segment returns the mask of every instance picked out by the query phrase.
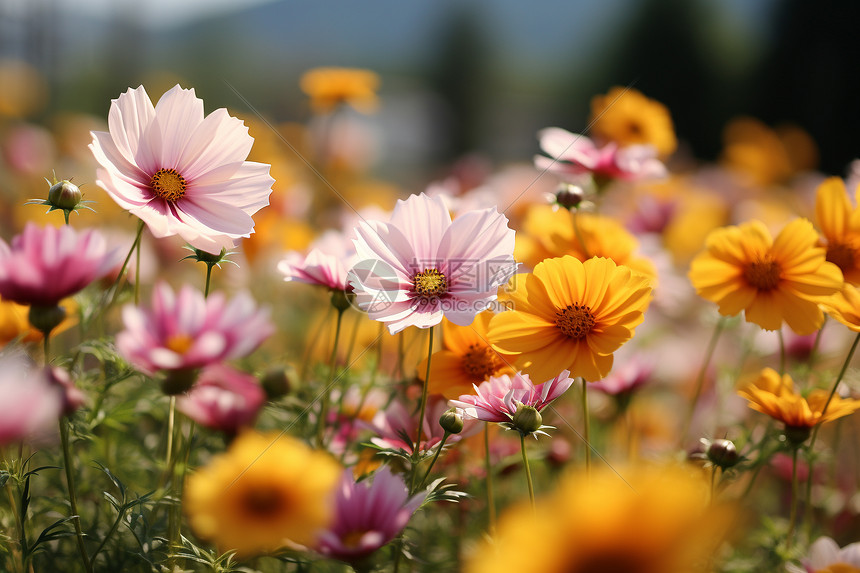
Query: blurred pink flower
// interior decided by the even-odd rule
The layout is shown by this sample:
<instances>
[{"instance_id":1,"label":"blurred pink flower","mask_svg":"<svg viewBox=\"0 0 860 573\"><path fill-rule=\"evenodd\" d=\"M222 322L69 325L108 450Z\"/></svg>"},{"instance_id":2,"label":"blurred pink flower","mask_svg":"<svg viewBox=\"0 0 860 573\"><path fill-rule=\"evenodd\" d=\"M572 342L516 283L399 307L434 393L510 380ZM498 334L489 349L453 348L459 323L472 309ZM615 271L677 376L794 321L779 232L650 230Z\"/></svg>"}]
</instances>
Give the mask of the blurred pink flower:
<instances>
[{"instance_id":1,"label":"blurred pink flower","mask_svg":"<svg viewBox=\"0 0 860 573\"><path fill-rule=\"evenodd\" d=\"M600 381L589 383L589 388L593 388L606 394L614 396L624 393L632 392L649 381L655 369L654 364L642 359L633 358L626 361L619 367L614 368L610 374Z\"/></svg>"},{"instance_id":2,"label":"blurred pink flower","mask_svg":"<svg viewBox=\"0 0 860 573\"><path fill-rule=\"evenodd\" d=\"M369 426L379 436L371 439L372 443L382 448L401 449L411 453L414 449L418 421L417 411L414 416L412 407L407 408L404 404L398 401L393 401L389 406L375 415ZM446 401L439 397L429 397L422 427L422 441L419 446L419 451L428 451L441 442L445 432L439 423L439 418L448 408ZM478 425L467 420L462 432L448 436L446 445L452 444L472 434L479 429ZM408 437L408 441L403 440Z\"/></svg>"},{"instance_id":3,"label":"blurred pink flower","mask_svg":"<svg viewBox=\"0 0 860 573\"><path fill-rule=\"evenodd\" d=\"M288 253L284 259L279 262L277 269L285 276L284 280L288 282L293 281L322 286L335 290L346 290L349 286L347 282L347 262L333 255L324 253L318 249L313 249L305 257L295 252Z\"/></svg>"},{"instance_id":4,"label":"blurred pink flower","mask_svg":"<svg viewBox=\"0 0 860 573\"><path fill-rule=\"evenodd\" d=\"M538 134L541 148L551 157L536 156L534 160L537 169L550 171L564 179L589 174L595 177L607 179L638 180L665 177L667 173L664 165L657 158L657 150L651 145L632 145L619 149L616 143L609 143L600 148L590 139L582 135L571 133L563 129L554 127L541 130Z\"/></svg>"},{"instance_id":5,"label":"blurred pink flower","mask_svg":"<svg viewBox=\"0 0 860 573\"><path fill-rule=\"evenodd\" d=\"M851 543L842 548L832 539L828 537L820 537L810 546L807 558L803 559L803 568L792 565L787 566L790 573L815 573L819 571L838 572L848 572L860 569L860 542ZM843 567L833 567L839 565Z\"/></svg>"},{"instance_id":6,"label":"blurred pink flower","mask_svg":"<svg viewBox=\"0 0 860 573\"><path fill-rule=\"evenodd\" d=\"M64 394L49 377L48 370L36 368L22 355L14 354L0 358L0 446L23 441L43 439L57 429L57 422L63 414L64 404Z\"/></svg>"},{"instance_id":7,"label":"blurred pink flower","mask_svg":"<svg viewBox=\"0 0 860 573\"><path fill-rule=\"evenodd\" d=\"M517 271L513 257L514 231L507 226L508 219L493 208L468 212L452 220L443 200L422 194L398 201L389 222L361 222L356 231L356 245L358 264L350 271L349 280L356 293L356 302L373 319L387 323L392 335L410 326L426 328L439 324L444 316L454 323L463 326L470 324L477 313L485 310L496 297L498 287L504 284Z\"/></svg>"},{"instance_id":8,"label":"blurred pink flower","mask_svg":"<svg viewBox=\"0 0 860 573\"><path fill-rule=\"evenodd\" d=\"M255 377L235 369L223 363L218 363L207 366L203 369L194 387L185 395L178 397L177 407L190 418L202 426L231 434L235 434L241 428L253 425L258 413L266 401L266 394Z\"/></svg>"},{"instance_id":9,"label":"blurred pink flower","mask_svg":"<svg viewBox=\"0 0 860 573\"><path fill-rule=\"evenodd\" d=\"M105 190L117 204L143 220L156 238L179 235L194 247L213 254L231 248L237 238L250 236L254 229L253 214L268 204L274 181L269 174L270 165L245 161L254 143L242 121L229 116L226 109L221 108L204 117L203 101L197 98L193 89L186 90L177 85L163 95L154 108L143 86L127 91L112 102L109 114L109 132L91 132L93 139L90 149L101 166L96 183Z\"/></svg>"},{"instance_id":10,"label":"blurred pink flower","mask_svg":"<svg viewBox=\"0 0 860 573\"><path fill-rule=\"evenodd\" d=\"M473 418L489 422L507 423L511 422L520 405L533 407L539 412L569 389L573 382L568 370L564 370L558 376L542 384L534 385L527 374L518 373L513 376L505 375L491 377L479 386L474 386L477 395L461 395L458 400L450 400L449 405L463 409L464 417Z\"/></svg>"},{"instance_id":11,"label":"blurred pink flower","mask_svg":"<svg viewBox=\"0 0 860 573\"><path fill-rule=\"evenodd\" d=\"M186 285L177 294L164 282L154 288L151 309L143 309L129 304L123 308L124 330L116 336L118 351L137 368L150 376L161 370L179 370L200 368L220 361L247 356L274 331L268 310L258 309L250 295L241 293L229 300L221 293L215 293L204 299L203 293Z\"/></svg>"},{"instance_id":12,"label":"blurred pink flower","mask_svg":"<svg viewBox=\"0 0 860 573\"><path fill-rule=\"evenodd\" d=\"M56 306L61 300L78 292L95 280L109 273L121 253L108 249L108 245L100 233L94 230L77 231L68 225L57 228L49 226L42 228L33 223L28 223L23 232L12 239L11 246L0 240L0 297L20 304L50 307Z\"/></svg>"},{"instance_id":13,"label":"blurred pink flower","mask_svg":"<svg viewBox=\"0 0 860 573\"><path fill-rule=\"evenodd\" d=\"M320 534L317 548L320 553L348 563L353 563L369 555L392 540L404 529L415 510L421 505L427 495L423 492L409 498L407 487L401 478L392 474L388 467L384 466L374 474L372 485L366 480L357 484L350 468L343 472L340 486L336 493L334 519L329 529Z\"/></svg>"}]
</instances>

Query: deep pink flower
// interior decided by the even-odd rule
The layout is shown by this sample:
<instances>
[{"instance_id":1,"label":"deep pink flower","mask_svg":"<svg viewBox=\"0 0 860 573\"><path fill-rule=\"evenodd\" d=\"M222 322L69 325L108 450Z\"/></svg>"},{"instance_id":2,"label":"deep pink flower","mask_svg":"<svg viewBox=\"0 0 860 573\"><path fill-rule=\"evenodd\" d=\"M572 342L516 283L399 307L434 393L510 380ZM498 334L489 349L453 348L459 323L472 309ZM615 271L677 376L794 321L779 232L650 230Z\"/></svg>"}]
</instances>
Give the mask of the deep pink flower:
<instances>
[{"instance_id":1,"label":"deep pink flower","mask_svg":"<svg viewBox=\"0 0 860 573\"><path fill-rule=\"evenodd\" d=\"M389 468L385 466L375 473L371 484L366 480L357 484L350 468L344 471L336 494L334 518L331 527L319 535L317 548L320 553L348 563L353 563L369 555L392 540L404 529L415 510L421 505L427 494L422 493L409 497L407 488L401 478L392 474Z\"/></svg>"},{"instance_id":2,"label":"deep pink flower","mask_svg":"<svg viewBox=\"0 0 860 573\"><path fill-rule=\"evenodd\" d=\"M108 273L121 253L109 249L106 242L100 233L94 230L77 231L71 226L41 228L30 222L21 234L13 238L11 246L0 240L0 297L20 304L50 307L56 306L61 300L78 292L95 280Z\"/></svg>"},{"instance_id":3,"label":"deep pink flower","mask_svg":"<svg viewBox=\"0 0 860 573\"><path fill-rule=\"evenodd\" d=\"M356 231L356 247L358 263L350 272L349 282L355 290L357 303L372 319L386 322L392 334L411 326L426 328L439 324L444 316L454 323L462 326L470 324L476 314L486 309L496 297L498 287L506 283L517 269L513 259L514 231L507 226L508 219L493 208L468 212L452 220L442 199L422 194L398 201L389 222L361 222Z\"/></svg>"},{"instance_id":4,"label":"deep pink flower","mask_svg":"<svg viewBox=\"0 0 860 573\"><path fill-rule=\"evenodd\" d=\"M57 428L57 422L63 413L64 403L64 392L49 378L49 370L36 368L22 355L14 354L0 358L0 446L23 441L44 439Z\"/></svg>"},{"instance_id":5,"label":"deep pink flower","mask_svg":"<svg viewBox=\"0 0 860 573\"><path fill-rule=\"evenodd\" d=\"M551 157L535 156L535 165L538 169L551 171L563 179L587 174L606 179L637 180L666 177L666 168L657 158L657 150L651 145L633 145L622 148L611 142L600 148L587 137L558 128L546 128L538 133L541 148Z\"/></svg>"},{"instance_id":6,"label":"deep pink flower","mask_svg":"<svg viewBox=\"0 0 860 573\"><path fill-rule=\"evenodd\" d=\"M204 117L203 102L195 96L194 89L186 90L177 85L163 95L154 108L143 86L129 90L112 102L109 114L109 132L92 132L93 142L90 147L100 166L97 183L122 207L143 220L156 238L179 235L194 247L212 253L231 248L237 238L250 236L254 228L253 214L268 204L274 181L269 175L269 165L245 161L254 142L243 122L228 115L223 107Z\"/></svg>"},{"instance_id":7,"label":"deep pink flower","mask_svg":"<svg viewBox=\"0 0 860 573\"><path fill-rule=\"evenodd\" d=\"M569 371L565 370L551 380L537 385L532 384L527 374L518 373L513 376L505 375L491 377L479 386L474 386L477 395L461 395L458 400L450 400L449 405L463 409L464 416L490 422L509 423L520 405L533 407L539 412L564 393L573 384L573 379L569 377Z\"/></svg>"},{"instance_id":8,"label":"deep pink flower","mask_svg":"<svg viewBox=\"0 0 860 573\"><path fill-rule=\"evenodd\" d=\"M255 377L235 369L223 363L211 364L203 369L194 387L185 395L178 397L177 407L190 418L202 426L233 434L243 427L251 426L260 410L266 402L266 394Z\"/></svg>"},{"instance_id":9,"label":"deep pink flower","mask_svg":"<svg viewBox=\"0 0 860 573\"><path fill-rule=\"evenodd\" d=\"M215 293L204 299L203 293L186 285L177 294L164 282L154 288L151 310L128 305L123 308L124 330L117 335L117 348L123 356L144 373L152 375L159 371L181 370L199 368L221 361L246 356L275 331L267 310L258 309L253 299L247 293L240 293L228 301L222 293Z\"/></svg>"},{"instance_id":10,"label":"deep pink flower","mask_svg":"<svg viewBox=\"0 0 860 573\"><path fill-rule=\"evenodd\" d=\"M376 414L369 426L378 436L371 439L372 443L382 448L401 449L410 453L414 451L418 420L417 412L413 414L414 408L406 406L398 401L393 401L390 405ZM439 418L448 408L446 401L439 397L429 397L422 426L422 440L419 446L419 451L428 451L441 442L445 432L439 423ZM463 431L449 436L445 445L454 443L478 430L478 425L466 419ZM408 437L408 441L404 441L404 436Z\"/></svg>"}]
</instances>

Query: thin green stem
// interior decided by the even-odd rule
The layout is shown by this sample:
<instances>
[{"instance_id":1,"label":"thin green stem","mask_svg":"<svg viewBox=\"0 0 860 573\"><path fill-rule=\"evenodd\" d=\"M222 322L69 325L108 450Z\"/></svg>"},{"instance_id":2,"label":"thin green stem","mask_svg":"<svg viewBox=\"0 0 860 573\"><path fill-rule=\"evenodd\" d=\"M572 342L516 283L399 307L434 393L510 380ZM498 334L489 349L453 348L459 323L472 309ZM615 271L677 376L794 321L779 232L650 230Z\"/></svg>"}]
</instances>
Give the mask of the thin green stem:
<instances>
[{"instance_id":1,"label":"thin green stem","mask_svg":"<svg viewBox=\"0 0 860 573\"><path fill-rule=\"evenodd\" d=\"M330 387L335 379L336 372L337 349L339 341L342 323L342 319L345 309L337 309L337 314L335 330L335 335L329 362L329 377L321 397L321 406L316 428L316 439L317 443L320 448L324 447L324 435L326 420L328 413L330 398Z\"/></svg>"},{"instance_id":2,"label":"thin green stem","mask_svg":"<svg viewBox=\"0 0 860 573\"><path fill-rule=\"evenodd\" d=\"M491 536L495 534L496 520L496 515L492 474L492 466L489 443L489 423L485 422L484 440L485 450L485 464L486 482L489 532Z\"/></svg>"},{"instance_id":3,"label":"thin green stem","mask_svg":"<svg viewBox=\"0 0 860 573\"><path fill-rule=\"evenodd\" d=\"M119 289L119 285L124 275L132 255L139 246L141 241L144 224L143 220L139 220L136 236L130 249L111 288L112 292L111 299L107 306L111 306L115 300ZM139 278L136 277L135 281L139 283Z\"/></svg>"},{"instance_id":4,"label":"thin green stem","mask_svg":"<svg viewBox=\"0 0 860 573\"><path fill-rule=\"evenodd\" d=\"M779 371L780 376L784 375L786 371L786 349L783 332L781 329L777 330L780 350L780 354Z\"/></svg>"},{"instance_id":5,"label":"thin green stem","mask_svg":"<svg viewBox=\"0 0 860 573\"><path fill-rule=\"evenodd\" d=\"M71 516L74 526L78 549L85 569L88 573L92 573L93 569L84 544L83 534L80 522L80 515L78 511L76 490L73 466L73 459L70 448L69 439L69 422L67 418L63 417L59 421L60 432L64 462L64 467L68 488L70 507L73 516Z\"/></svg>"},{"instance_id":6,"label":"thin green stem","mask_svg":"<svg viewBox=\"0 0 860 573\"><path fill-rule=\"evenodd\" d=\"M808 366L811 372L814 367L818 357L818 352L823 331L824 328L827 323L827 315L824 316L824 321L818 331L817 331L815 339L808 358Z\"/></svg>"},{"instance_id":7,"label":"thin green stem","mask_svg":"<svg viewBox=\"0 0 860 573\"><path fill-rule=\"evenodd\" d=\"M43 340L44 365L47 366L49 365L50 349L49 337L50 332L44 333Z\"/></svg>"},{"instance_id":8,"label":"thin green stem","mask_svg":"<svg viewBox=\"0 0 860 573\"><path fill-rule=\"evenodd\" d=\"M204 293L204 297L207 298L210 290L211 279L213 264L207 264L207 268L206 275Z\"/></svg>"},{"instance_id":9,"label":"thin green stem","mask_svg":"<svg viewBox=\"0 0 860 573\"><path fill-rule=\"evenodd\" d=\"M70 211L65 209L63 209L63 212L65 221L65 225L70 225L69 217L70 213Z\"/></svg>"},{"instance_id":10,"label":"thin green stem","mask_svg":"<svg viewBox=\"0 0 860 573\"><path fill-rule=\"evenodd\" d=\"M829 406L837 390L838 386L842 380L846 372L860 341L860 332L858 332L851 347L844 363L836 379L819 417L819 420L823 420ZM814 427L809 447L811 451L817 437L821 422L820 422Z\"/></svg>"},{"instance_id":11,"label":"thin green stem","mask_svg":"<svg viewBox=\"0 0 860 573\"><path fill-rule=\"evenodd\" d=\"M410 493L415 493L415 480L417 473L417 464L420 453L420 446L423 433L423 425L428 394L428 389L433 349L433 340L434 328L431 326L428 330L428 350L426 371L422 388L422 394L419 411L416 439L412 456L412 472L410 489Z\"/></svg>"},{"instance_id":12,"label":"thin green stem","mask_svg":"<svg viewBox=\"0 0 860 573\"><path fill-rule=\"evenodd\" d=\"M137 241L137 247L135 253L135 267L134 290L134 302L135 306L139 306L140 302L140 272L141 250L141 242Z\"/></svg>"},{"instance_id":13,"label":"thin green stem","mask_svg":"<svg viewBox=\"0 0 860 573\"><path fill-rule=\"evenodd\" d=\"M786 541L786 549L790 549L792 544L794 532L796 524L797 510L797 492L798 488L797 469L798 446L793 449L792 456L791 501L789 525Z\"/></svg>"},{"instance_id":14,"label":"thin green stem","mask_svg":"<svg viewBox=\"0 0 860 573\"><path fill-rule=\"evenodd\" d=\"M533 511L535 508L535 500L533 483L528 460L525 442L525 434L520 433L521 443L521 450L527 481L529 496Z\"/></svg>"},{"instance_id":15,"label":"thin green stem","mask_svg":"<svg viewBox=\"0 0 860 573\"><path fill-rule=\"evenodd\" d=\"M419 490L423 488L428 478L435 463L443 449L444 446L450 434L448 431L445 431L442 439L433 458L432 459L418 487Z\"/></svg>"},{"instance_id":16,"label":"thin green stem","mask_svg":"<svg viewBox=\"0 0 860 573\"><path fill-rule=\"evenodd\" d=\"M587 383L584 378L580 377L582 385L582 399L581 403L584 422L584 432L585 452L586 474L590 476L591 466L591 453L590 430L590 419L588 406L587 389Z\"/></svg>"},{"instance_id":17,"label":"thin green stem","mask_svg":"<svg viewBox=\"0 0 860 573\"><path fill-rule=\"evenodd\" d=\"M710 363L720 336L725 326L726 321L726 317L720 317L713 332L707 348L705 356L696 379L694 395L687 413L683 429L680 435L682 444L686 441L696 407L702 391L708 367Z\"/></svg>"},{"instance_id":18,"label":"thin green stem","mask_svg":"<svg viewBox=\"0 0 860 573\"><path fill-rule=\"evenodd\" d=\"M27 567L27 561L25 554L28 543L26 537L25 518L18 509L15 499L15 496L12 491L11 482L5 488L9 497L10 509L15 519L15 524L19 548L16 552L13 548L12 552L14 557L18 557L18 559L13 561L19 569L18 570L22 572L26 571Z\"/></svg>"}]
</instances>

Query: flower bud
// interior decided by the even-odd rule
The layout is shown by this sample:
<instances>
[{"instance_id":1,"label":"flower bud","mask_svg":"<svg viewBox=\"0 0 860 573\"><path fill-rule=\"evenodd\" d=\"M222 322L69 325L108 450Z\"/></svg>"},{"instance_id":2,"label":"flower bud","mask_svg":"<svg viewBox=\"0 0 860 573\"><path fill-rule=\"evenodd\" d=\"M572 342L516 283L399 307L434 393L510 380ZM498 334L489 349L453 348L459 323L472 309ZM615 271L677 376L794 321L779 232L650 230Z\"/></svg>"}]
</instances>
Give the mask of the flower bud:
<instances>
[{"instance_id":1,"label":"flower bud","mask_svg":"<svg viewBox=\"0 0 860 573\"><path fill-rule=\"evenodd\" d=\"M520 404L514 414L512 421L513 426L521 433L525 435L530 434L540 429L542 425L542 417L539 411L533 407Z\"/></svg>"},{"instance_id":2,"label":"flower bud","mask_svg":"<svg viewBox=\"0 0 860 573\"><path fill-rule=\"evenodd\" d=\"M162 391L166 394L172 396L185 393L194 385L198 375L197 369L189 368L180 369L167 371L165 376L161 383Z\"/></svg>"},{"instance_id":3,"label":"flower bud","mask_svg":"<svg viewBox=\"0 0 860 573\"><path fill-rule=\"evenodd\" d=\"M28 319L32 326L46 336L66 318L66 312L63 306L42 306L34 305L29 308Z\"/></svg>"},{"instance_id":4,"label":"flower bud","mask_svg":"<svg viewBox=\"0 0 860 573\"><path fill-rule=\"evenodd\" d=\"M740 457L734 444L730 440L722 439L716 439L707 447L706 456L710 462L724 470L734 466L740 461Z\"/></svg>"},{"instance_id":5,"label":"flower bud","mask_svg":"<svg viewBox=\"0 0 860 573\"><path fill-rule=\"evenodd\" d=\"M458 434L463 430L464 424L463 418L459 414L455 408L451 408L443 413L440 418L439 421L440 426L447 432L451 434Z\"/></svg>"},{"instance_id":6,"label":"flower bud","mask_svg":"<svg viewBox=\"0 0 860 573\"><path fill-rule=\"evenodd\" d=\"M82 201L82 194L78 186L67 180L63 180L53 184L50 188L48 194L48 202L53 208L67 210L73 210Z\"/></svg>"},{"instance_id":7,"label":"flower bud","mask_svg":"<svg viewBox=\"0 0 860 573\"><path fill-rule=\"evenodd\" d=\"M794 447L798 447L806 441L811 436L811 428L804 426L790 426L786 425L784 429L784 435L787 441Z\"/></svg>"},{"instance_id":8,"label":"flower bud","mask_svg":"<svg viewBox=\"0 0 860 573\"><path fill-rule=\"evenodd\" d=\"M260 380L261 385L265 392L268 400L275 400L286 395L291 391L292 385L291 380L295 378L295 373L293 367L286 367L284 368L274 368L267 371Z\"/></svg>"},{"instance_id":9,"label":"flower bud","mask_svg":"<svg viewBox=\"0 0 860 573\"><path fill-rule=\"evenodd\" d=\"M564 183L555 194L555 201L557 205L567 210L576 209L584 199L585 195L584 191L580 186Z\"/></svg>"},{"instance_id":10,"label":"flower bud","mask_svg":"<svg viewBox=\"0 0 860 573\"><path fill-rule=\"evenodd\" d=\"M331 296L331 303L334 307L334 308L340 312L347 310L351 305L352 301L356 296L352 293L348 293L341 290L333 290Z\"/></svg>"}]
</instances>

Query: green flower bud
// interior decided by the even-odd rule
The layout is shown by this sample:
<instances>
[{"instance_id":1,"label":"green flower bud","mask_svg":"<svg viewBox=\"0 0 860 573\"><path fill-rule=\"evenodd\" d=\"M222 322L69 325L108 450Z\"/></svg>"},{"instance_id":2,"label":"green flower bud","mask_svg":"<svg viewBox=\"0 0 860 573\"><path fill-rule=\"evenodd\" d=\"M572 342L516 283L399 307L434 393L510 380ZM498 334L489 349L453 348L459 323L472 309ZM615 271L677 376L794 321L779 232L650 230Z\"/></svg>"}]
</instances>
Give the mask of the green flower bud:
<instances>
[{"instance_id":1,"label":"green flower bud","mask_svg":"<svg viewBox=\"0 0 860 573\"><path fill-rule=\"evenodd\" d=\"M451 408L443 413L440 418L439 421L440 426L447 432L451 434L458 434L463 430L464 422L461 416L457 412L455 408Z\"/></svg>"},{"instance_id":2,"label":"green flower bud","mask_svg":"<svg viewBox=\"0 0 860 573\"><path fill-rule=\"evenodd\" d=\"M162 391L166 394L172 396L184 393L190 389L197 380L198 370L191 368L183 368L185 369L172 370L167 372L161 383Z\"/></svg>"},{"instance_id":3,"label":"green flower bud","mask_svg":"<svg viewBox=\"0 0 860 573\"><path fill-rule=\"evenodd\" d=\"M576 209L584 199L585 194L582 188L578 186L569 184L562 184L561 186L555 195L555 202L561 207L568 210Z\"/></svg>"},{"instance_id":4,"label":"green flower bud","mask_svg":"<svg viewBox=\"0 0 860 573\"><path fill-rule=\"evenodd\" d=\"M798 447L806 441L811 436L811 428L804 426L790 426L786 425L784 429L784 436L793 447Z\"/></svg>"},{"instance_id":5,"label":"green flower bud","mask_svg":"<svg viewBox=\"0 0 860 573\"><path fill-rule=\"evenodd\" d=\"M274 400L286 395L291 391L292 385L292 381L295 377L295 370L291 367L274 368L267 371L261 379L261 385L266 393L268 400Z\"/></svg>"},{"instance_id":6,"label":"green flower bud","mask_svg":"<svg viewBox=\"0 0 860 573\"><path fill-rule=\"evenodd\" d=\"M34 305L29 308L28 319L32 326L46 336L66 318L66 312L63 306L42 306Z\"/></svg>"},{"instance_id":7,"label":"green flower bud","mask_svg":"<svg viewBox=\"0 0 860 573\"><path fill-rule=\"evenodd\" d=\"M740 457L735 446L731 441L724 439L717 439L710 443L706 453L707 458L715 465L724 470L736 465L740 461Z\"/></svg>"},{"instance_id":8,"label":"green flower bud","mask_svg":"<svg viewBox=\"0 0 860 573\"><path fill-rule=\"evenodd\" d=\"M351 305L352 301L356 296L352 293L348 293L341 290L333 290L331 294L331 303L334 307L334 308L340 312L347 310Z\"/></svg>"},{"instance_id":9,"label":"green flower bud","mask_svg":"<svg viewBox=\"0 0 860 573\"><path fill-rule=\"evenodd\" d=\"M513 426L520 432L525 435L530 434L540 429L542 425L542 417L539 411L533 407L520 404L514 414L512 421Z\"/></svg>"},{"instance_id":10,"label":"green flower bud","mask_svg":"<svg viewBox=\"0 0 860 573\"><path fill-rule=\"evenodd\" d=\"M63 180L53 184L50 188L48 194L48 203L53 207L58 209L69 210L74 210L82 200L82 194L78 186L67 180Z\"/></svg>"}]
</instances>

